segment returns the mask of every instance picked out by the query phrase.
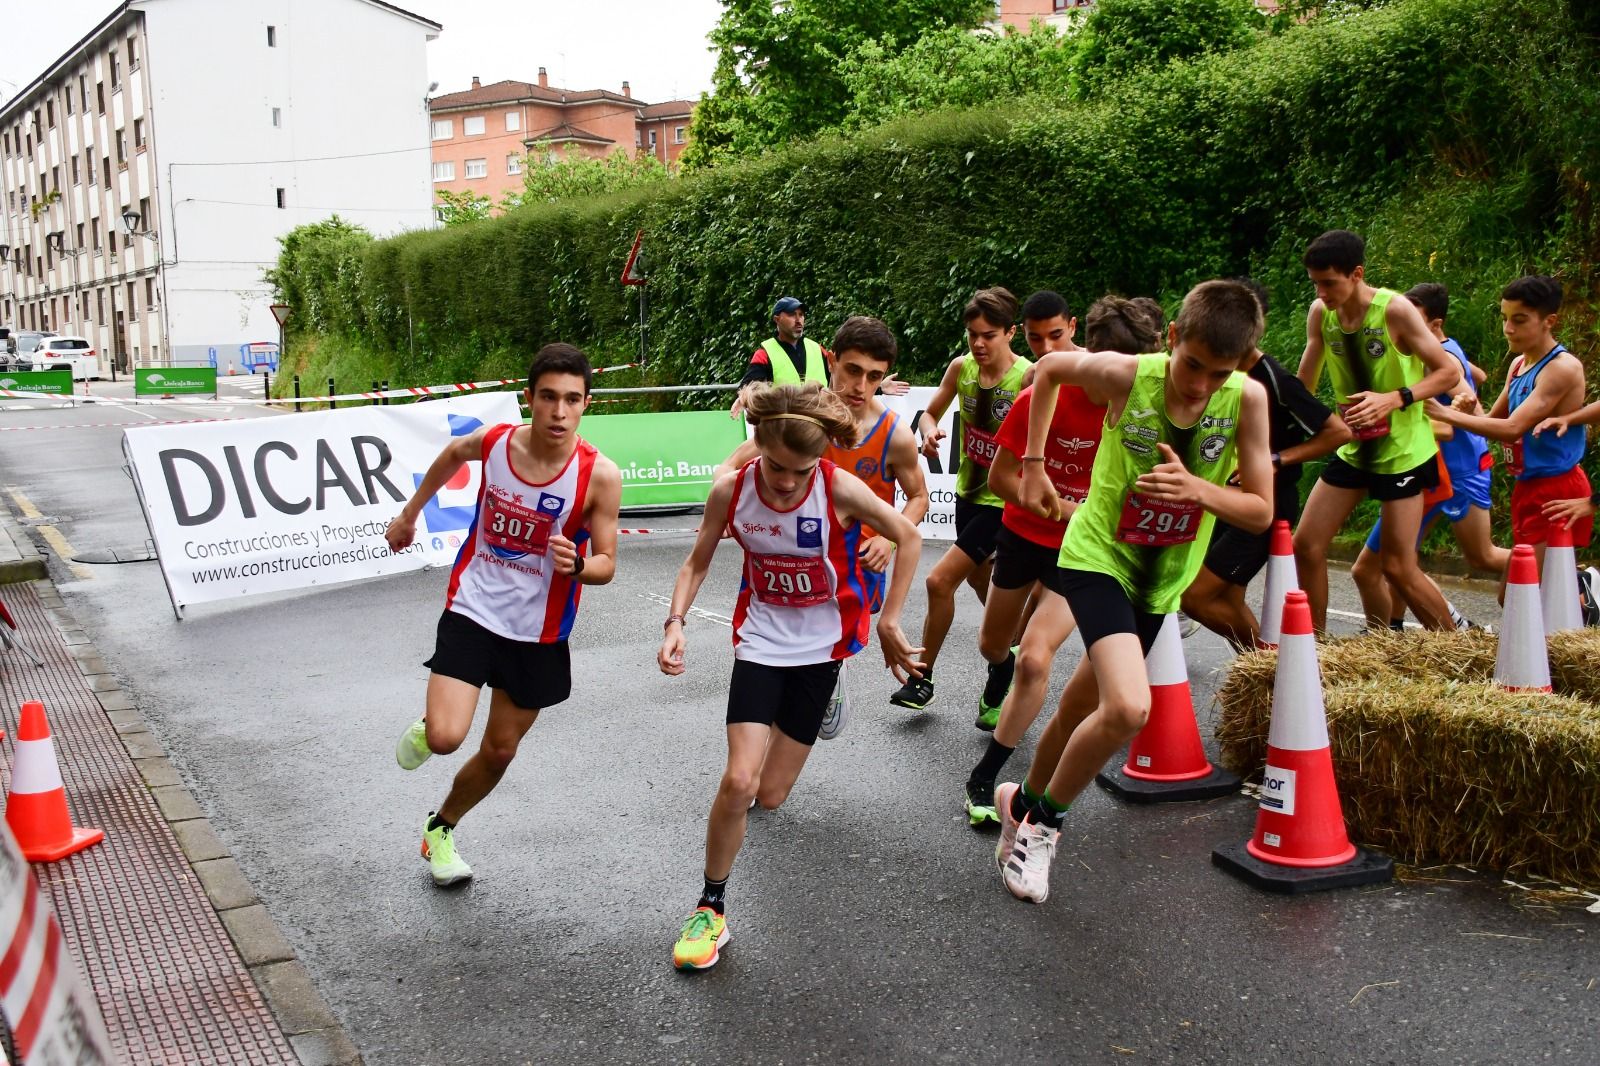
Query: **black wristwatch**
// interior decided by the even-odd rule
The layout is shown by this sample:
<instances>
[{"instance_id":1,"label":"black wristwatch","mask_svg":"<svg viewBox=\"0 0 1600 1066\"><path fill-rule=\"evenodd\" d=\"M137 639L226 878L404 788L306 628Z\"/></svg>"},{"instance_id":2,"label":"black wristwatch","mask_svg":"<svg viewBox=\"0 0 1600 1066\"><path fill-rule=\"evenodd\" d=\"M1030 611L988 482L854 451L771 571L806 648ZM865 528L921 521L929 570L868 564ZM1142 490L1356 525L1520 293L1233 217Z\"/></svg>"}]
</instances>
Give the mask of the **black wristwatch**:
<instances>
[{"instance_id":1,"label":"black wristwatch","mask_svg":"<svg viewBox=\"0 0 1600 1066\"><path fill-rule=\"evenodd\" d=\"M1414 403L1414 395L1409 387L1402 386L1398 391L1400 397L1402 410L1408 408Z\"/></svg>"},{"instance_id":2,"label":"black wristwatch","mask_svg":"<svg viewBox=\"0 0 1600 1066\"><path fill-rule=\"evenodd\" d=\"M1275 470L1282 470L1282 462L1281 453L1277 452L1273 452L1271 455L1271 459L1272 465Z\"/></svg>"},{"instance_id":3,"label":"black wristwatch","mask_svg":"<svg viewBox=\"0 0 1600 1066\"><path fill-rule=\"evenodd\" d=\"M568 576L575 578L582 573L585 567L585 556L581 555L576 555L572 573Z\"/></svg>"}]
</instances>

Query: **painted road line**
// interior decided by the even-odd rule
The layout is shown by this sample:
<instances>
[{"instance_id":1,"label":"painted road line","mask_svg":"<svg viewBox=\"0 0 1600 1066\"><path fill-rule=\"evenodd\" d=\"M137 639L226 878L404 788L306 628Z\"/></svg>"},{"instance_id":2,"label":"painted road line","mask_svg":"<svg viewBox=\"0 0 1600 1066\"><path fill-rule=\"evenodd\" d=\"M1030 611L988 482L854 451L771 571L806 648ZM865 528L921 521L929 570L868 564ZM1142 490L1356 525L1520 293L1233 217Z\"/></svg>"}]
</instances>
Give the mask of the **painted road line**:
<instances>
[{"instance_id":1,"label":"painted road line","mask_svg":"<svg viewBox=\"0 0 1600 1066\"><path fill-rule=\"evenodd\" d=\"M87 580L94 576L91 568L72 561L75 551L67 540L55 526L48 524L36 524L36 529L76 577ZM7 490L24 518L36 521L45 517L17 487L8 486Z\"/></svg>"},{"instance_id":2,"label":"painted road line","mask_svg":"<svg viewBox=\"0 0 1600 1066\"><path fill-rule=\"evenodd\" d=\"M691 606L688 613L692 617L703 618L723 625L732 626L732 619L706 611L700 608ZM670 597L655 593L639 593L641 597L670 608L671 604Z\"/></svg>"}]
</instances>

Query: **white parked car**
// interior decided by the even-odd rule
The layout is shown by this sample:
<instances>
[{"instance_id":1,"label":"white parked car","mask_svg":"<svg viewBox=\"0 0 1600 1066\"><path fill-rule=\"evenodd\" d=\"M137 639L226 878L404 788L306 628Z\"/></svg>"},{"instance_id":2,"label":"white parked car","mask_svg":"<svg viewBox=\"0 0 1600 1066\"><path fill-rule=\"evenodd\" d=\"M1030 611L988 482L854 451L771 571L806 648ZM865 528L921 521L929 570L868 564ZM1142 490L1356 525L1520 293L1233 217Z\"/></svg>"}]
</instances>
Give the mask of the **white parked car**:
<instances>
[{"instance_id":1,"label":"white parked car","mask_svg":"<svg viewBox=\"0 0 1600 1066\"><path fill-rule=\"evenodd\" d=\"M101 375L98 353L86 338L73 336L51 336L43 339L37 349L30 354L34 370L71 369L74 380L100 379Z\"/></svg>"}]
</instances>

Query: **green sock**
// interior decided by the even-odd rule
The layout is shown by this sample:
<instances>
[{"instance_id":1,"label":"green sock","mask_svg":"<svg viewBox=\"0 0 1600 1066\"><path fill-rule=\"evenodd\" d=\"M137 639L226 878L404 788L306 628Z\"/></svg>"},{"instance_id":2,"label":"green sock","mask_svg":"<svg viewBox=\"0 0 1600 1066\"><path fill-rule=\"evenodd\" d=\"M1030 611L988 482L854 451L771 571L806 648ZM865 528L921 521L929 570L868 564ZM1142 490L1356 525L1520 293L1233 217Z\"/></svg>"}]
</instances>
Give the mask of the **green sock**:
<instances>
[{"instance_id":1,"label":"green sock","mask_svg":"<svg viewBox=\"0 0 1600 1066\"><path fill-rule=\"evenodd\" d=\"M1038 794L1033 792L1025 780L1021 785L1021 793L1023 798L1030 806L1040 801L1043 797Z\"/></svg>"},{"instance_id":2,"label":"green sock","mask_svg":"<svg viewBox=\"0 0 1600 1066\"><path fill-rule=\"evenodd\" d=\"M1051 796L1047 787L1044 794L1041 798L1051 811L1058 813L1065 812L1070 806L1070 800L1066 803L1060 803Z\"/></svg>"}]
</instances>

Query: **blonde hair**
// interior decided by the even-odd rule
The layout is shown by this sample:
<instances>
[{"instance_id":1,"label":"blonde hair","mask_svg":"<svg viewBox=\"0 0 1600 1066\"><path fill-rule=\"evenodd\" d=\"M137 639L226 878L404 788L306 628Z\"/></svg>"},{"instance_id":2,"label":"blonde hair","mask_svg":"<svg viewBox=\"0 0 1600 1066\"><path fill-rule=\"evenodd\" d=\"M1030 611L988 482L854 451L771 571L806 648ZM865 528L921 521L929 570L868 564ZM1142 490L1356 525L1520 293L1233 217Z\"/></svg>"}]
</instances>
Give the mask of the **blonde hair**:
<instances>
[{"instance_id":1,"label":"blonde hair","mask_svg":"<svg viewBox=\"0 0 1600 1066\"><path fill-rule=\"evenodd\" d=\"M760 447L781 446L799 455L819 458L831 442L847 448L857 443L855 422L843 401L816 383L772 385L753 382L742 391L745 415L755 428L755 440Z\"/></svg>"}]
</instances>

